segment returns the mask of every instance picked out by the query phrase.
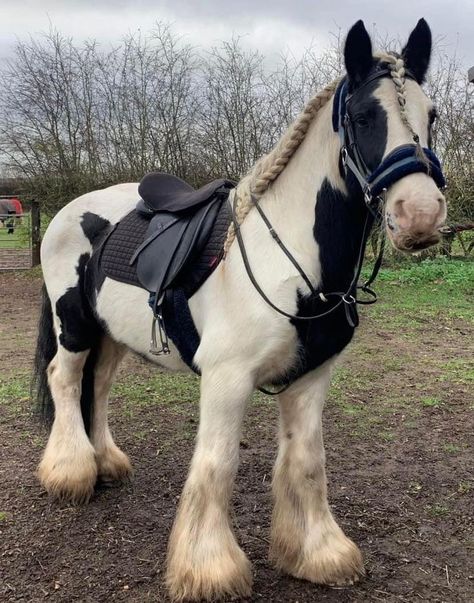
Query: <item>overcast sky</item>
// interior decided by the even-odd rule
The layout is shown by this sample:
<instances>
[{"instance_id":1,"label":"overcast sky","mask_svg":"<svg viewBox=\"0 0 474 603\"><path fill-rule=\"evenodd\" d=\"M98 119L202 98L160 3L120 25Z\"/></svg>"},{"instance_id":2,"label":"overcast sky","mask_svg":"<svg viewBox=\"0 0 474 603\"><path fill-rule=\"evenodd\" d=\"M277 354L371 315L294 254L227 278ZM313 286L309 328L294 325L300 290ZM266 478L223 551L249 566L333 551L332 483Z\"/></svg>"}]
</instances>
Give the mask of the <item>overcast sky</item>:
<instances>
[{"instance_id":1,"label":"overcast sky","mask_svg":"<svg viewBox=\"0 0 474 603\"><path fill-rule=\"evenodd\" d=\"M420 17L426 17L436 39L441 38L445 50L452 55L455 51L466 65L474 65L474 0L361 0L357 1L345 0L0 0L0 61L11 55L15 40L47 31L50 25L80 41L86 38L94 38L106 44L119 40L123 35L138 30L145 32L151 29L157 20L171 23L174 31L194 46L206 48L219 41L236 34L243 37L245 43L267 55L289 51L296 55L311 44L322 49L328 44L330 32L336 33L340 28L344 33L359 18L363 19L369 32L375 27L381 35L405 39Z\"/></svg>"}]
</instances>

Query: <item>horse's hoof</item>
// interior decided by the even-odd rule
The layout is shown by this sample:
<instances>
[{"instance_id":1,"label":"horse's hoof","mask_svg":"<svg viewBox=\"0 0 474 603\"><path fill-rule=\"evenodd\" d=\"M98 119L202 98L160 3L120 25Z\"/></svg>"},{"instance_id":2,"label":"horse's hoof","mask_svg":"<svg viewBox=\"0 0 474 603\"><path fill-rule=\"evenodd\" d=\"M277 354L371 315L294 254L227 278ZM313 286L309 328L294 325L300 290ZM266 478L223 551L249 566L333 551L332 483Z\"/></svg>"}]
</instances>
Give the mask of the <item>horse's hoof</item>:
<instances>
[{"instance_id":1,"label":"horse's hoof","mask_svg":"<svg viewBox=\"0 0 474 603\"><path fill-rule=\"evenodd\" d=\"M120 450L116 445L109 446L102 452L96 453L96 459L98 470L98 478L101 483L105 485L128 482L131 478L133 474L132 466L128 457L125 453Z\"/></svg>"},{"instance_id":2,"label":"horse's hoof","mask_svg":"<svg viewBox=\"0 0 474 603\"><path fill-rule=\"evenodd\" d=\"M63 456L59 455L53 455L47 448L38 468L38 476L43 486L50 495L62 502L67 502L78 505L88 502L94 491L94 487L97 479L97 466L92 445L88 450L80 456L68 454Z\"/></svg>"}]
</instances>

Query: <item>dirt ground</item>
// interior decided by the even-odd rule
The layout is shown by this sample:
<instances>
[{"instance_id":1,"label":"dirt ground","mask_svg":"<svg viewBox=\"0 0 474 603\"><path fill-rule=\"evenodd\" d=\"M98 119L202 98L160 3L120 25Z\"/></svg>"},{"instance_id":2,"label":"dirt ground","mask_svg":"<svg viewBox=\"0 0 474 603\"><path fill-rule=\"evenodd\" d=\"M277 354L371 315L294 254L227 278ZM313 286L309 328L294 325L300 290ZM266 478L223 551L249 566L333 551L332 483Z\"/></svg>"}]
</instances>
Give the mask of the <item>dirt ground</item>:
<instances>
[{"instance_id":1,"label":"dirt ground","mask_svg":"<svg viewBox=\"0 0 474 603\"><path fill-rule=\"evenodd\" d=\"M389 314L367 312L356 341L341 365L325 413L325 436L330 499L335 514L346 533L362 548L368 575L356 586L344 588L320 587L279 574L267 560L271 506L270 483L276 448L277 409L273 400L258 398L249 411L241 447L241 462L234 498L235 525L239 542L254 565L254 592L248 601L305 603L310 601L343 602L401 601L470 602L474 600L474 518L472 446L474 440L472 383L462 370L472 359L473 325L463 321L425 320L403 331ZM129 378L149 380L153 370L134 357L126 361L120 376L122 387L113 395L111 421L117 443L128 453L136 469L133 482L122 487L99 490L87 507L68 507L49 500L34 475L46 436L32 413L31 403L18 383L28 377L34 345L39 301L40 278L0 273L0 383L8 393L6 403L0 404L0 600L7 602L57 602L167 601L163 580L166 543L190 458L199 415L196 401L179 401L179 389L173 402L144 403L132 410L125 394Z\"/></svg>"}]
</instances>

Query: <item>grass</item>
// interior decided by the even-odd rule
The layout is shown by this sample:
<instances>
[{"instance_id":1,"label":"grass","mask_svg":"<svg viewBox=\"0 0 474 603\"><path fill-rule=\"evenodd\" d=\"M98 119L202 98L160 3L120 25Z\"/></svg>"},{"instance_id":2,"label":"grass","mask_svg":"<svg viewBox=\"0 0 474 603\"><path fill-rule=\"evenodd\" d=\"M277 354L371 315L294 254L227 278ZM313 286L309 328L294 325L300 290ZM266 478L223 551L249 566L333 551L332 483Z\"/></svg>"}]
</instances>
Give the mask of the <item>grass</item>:
<instances>
[{"instance_id":1,"label":"grass","mask_svg":"<svg viewBox=\"0 0 474 603\"><path fill-rule=\"evenodd\" d=\"M30 245L30 235L29 218L23 218L21 225L15 219L14 232L15 233L9 234L7 227L0 227L0 248L11 249L27 249Z\"/></svg>"},{"instance_id":2,"label":"grass","mask_svg":"<svg viewBox=\"0 0 474 603\"><path fill-rule=\"evenodd\" d=\"M433 319L441 317L448 322L458 318L474 325L474 314L472 304L472 298L474 294L474 260L466 260L441 258L434 260L427 260L399 268L382 268L375 286L379 296L379 303L366 310L369 314L385 320L392 328L418 331L420 326ZM366 275L371 271L367 268L363 271Z\"/></svg>"},{"instance_id":3,"label":"grass","mask_svg":"<svg viewBox=\"0 0 474 603\"><path fill-rule=\"evenodd\" d=\"M428 505L427 504L426 509L431 516L436 517L440 517L445 516L450 513L450 508L445 505L438 503L437 503L433 505Z\"/></svg>"},{"instance_id":4,"label":"grass","mask_svg":"<svg viewBox=\"0 0 474 603\"><path fill-rule=\"evenodd\" d=\"M27 371L23 370L7 377L0 377L0 406L8 410L10 414L18 415L30 412L30 376Z\"/></svg>"},{"instance_id":5,"label":"grass","mask_svg":"<svg viewBox=\"0 0 474 603\"><path fill-rule=\"evenodd\" d=\"M427 407L438 408L442 407L445 404L439 398L432 396L430 397L426 397L422 398L421 402L423 406Z\"/></svg>"},{"instance_id":6,"label":"grass","mask_svg":"<svg viewBox=\"0 0 474 603\"><path fill-rule=\"evenodd\" d=\"M111 396L123 399L129 405L144 407L160 403L165 404L175 403L176 401L183 402L191 402L199 400L199 380L195 375L176 373L169 373L157 371L149 377L143 380L143 376L135 375L124 375L114 384Z\"/></svg>"},{"instance_id":7,"label":"grass","mask_svg":"<svg viewBox=\"0 0 474 603\"><path fill-rule=\"evenodd\" d=\"M452 453L457 453L461 451L462 449L462 447L453 443L446 443L442 447L445 452Z\"/></svg>"},{"instance_id":8,"label":"grass","mask_svg":"<svg viewBox=\"0 0 474 603\"><path fill-rule=\"evenodd\" d=\"M349 424L349 431L357 437L375 435L380 442L389 443L397 438L397 426L402 420L405 428L416 429L418 416L432 409L441 412L452 412L448 392L454 387L470 389L474 381L474 365L471 329L474 319L472 296L474 285L474 262L442 259L425 261L400 268L382 268L377 286L380 303L361 309L365 321L349 351L350 365L341 363L335 371L327 405L335 410L336 415ZM190 413L190 403L195 404L196 414L199 397L199 380L195 375L167 373L152 369L129 373L122 373L112 389L111 397L123 401L123 414L131 417L137 409L159 404L172 405L176 413ZM30 412L29 389L30 374L22 368L13 378L0 377L0 405L13 415ZM454 356L444 347L451 336L451 341L466 341L464 346L457 346ZM272 398L256 392L253 404L274 404ZM22 278L38 276L39 268L17 274ZM442 449L448 454L456 453L456 444L446 443ZM377 390L367 386L374 380L374 370L377 374ZM428 340L424 347L420 345L420 332ZM416 375L421 375L423 385L418 384ZM435 355L430 346L439 346Z\"/></svg>"},{"instance_id":9,"label":"grass","mask_svg":"<svg viewBox=\"0 0 474 603\"><path fill-rule=\"evenodd\" d=\"M439 366L443 373L440 379L442 381L449 380L458 383L472 386L474 379L474 359L472 356L465 358L459 358L440 363Z\"/></svg>"},{"instance_id":10,"label":"grass","mask_svg":"<svg viewBox=\"0 0 474 603\"><path fill-rule=\"evenodd\" d=\"M458 493L462 495L467 494L471 492L473 488L473 482L463 481L459 483L458 488Z\"/></svg>"}]
</instances>

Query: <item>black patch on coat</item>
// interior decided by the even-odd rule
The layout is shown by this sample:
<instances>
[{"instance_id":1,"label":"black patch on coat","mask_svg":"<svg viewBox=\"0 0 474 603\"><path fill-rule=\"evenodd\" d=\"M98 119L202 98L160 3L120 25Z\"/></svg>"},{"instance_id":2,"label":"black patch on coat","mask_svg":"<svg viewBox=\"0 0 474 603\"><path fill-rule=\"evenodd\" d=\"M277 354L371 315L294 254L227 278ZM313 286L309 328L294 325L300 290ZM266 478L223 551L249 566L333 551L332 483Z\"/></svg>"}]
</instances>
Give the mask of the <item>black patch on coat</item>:
<instances>
[{"instance_id":1,"label":"black patch on coat","mask_svg":"<svg viewBox=\"0 0 474 603\"><path fill-rule=\"evenodd\" d=\"M100 335L100 328L93 316L86 298L84 290L84 282L86 265L91 254L85 253L80 256L76 270L79 278L76 286L70 288L60 297L56 303L56 313L60 321L61 327L61 332L59 338L60 344L69 351L74 352L79 352L92 348L97 341Z\"/></svg>"},{"instance_id":2,"label":"black patch on coat","mask_svg":"<svg viewBox=\"0 0 474 603\"><path fill-rule=\"evenodd\" d=\"M317 195L315 215L314 235L319 247L322 280L319 289L322 293L339 292L346 292L353 278L362 237L367 211L361 195L349 197L333 187L326 178ZM341 306L325 317L309 321L291 321L297 330L300 346L300 363L289 376L292 379L316 368L344 349L353 337L354 329L348 324L342 303ZM298 303L298 315L304 316L315 315L325 312L337 303L338 298L326 302L307 296L300 296Z\"/></svg>"},{"instance_id":3,"label":"black patch on coat","mask_svg":"<svg viewBox=\"0 0 474 603\"><path fill-rule=\"evenodd\" d=\"M99 237L103 234L104 230L111 226L110 222L98 215L91 212L85 212L81 218L81 226L83 231L85 235L94 247L97 243Z\"/></svg>"},{"instance_id":4,"label":"black patch on coat","mask_svg":"<svg viewBox=\"0 0 474 603\"><path fill-rule=\"evenodd\" d=\"M100 254L100 249L113 231L116 226L100 216L91 212L85 212L81 218L81 228L93 247L93 253L92 258L89 262L86 276L83 287L87 298L93 307L95 304L96 295L102 286L105 276L99 271L97 258Z\"/></svg>"},{"instance_id":5,"label":"black patch on coat","mask_svg":"<svg viewBox=\"0 0 474 603\"><path fill-rule=\"evenodd\" d=\"M382 80L376 80L363 86L360 90L356 90L348 102L347 107L347 111L352 124L355 141L362 158L369 171L374 171L381 163L386 149L388 128L387 123L387 113L378 99L374 96L374 92L380 84Z\"/></svg>"}]
</instances>

